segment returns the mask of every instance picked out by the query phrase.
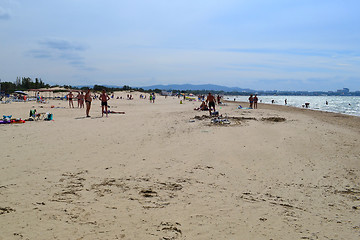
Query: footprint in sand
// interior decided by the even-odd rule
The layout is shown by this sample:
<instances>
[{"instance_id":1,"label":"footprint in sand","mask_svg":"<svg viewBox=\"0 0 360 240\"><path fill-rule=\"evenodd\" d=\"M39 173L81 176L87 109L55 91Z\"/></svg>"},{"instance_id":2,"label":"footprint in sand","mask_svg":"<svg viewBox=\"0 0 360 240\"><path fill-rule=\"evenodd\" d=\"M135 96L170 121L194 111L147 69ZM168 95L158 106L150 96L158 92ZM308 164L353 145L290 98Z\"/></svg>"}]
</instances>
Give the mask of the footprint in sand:
<instances>
[{"instance_id":1,"label":"footprint in sand","mask_svg":"<svg viewBox=\"0 0 360 240\"><path fill-rule=\"evenodd\" d=\"M182 232L180 228L181 226L181 224L176 222L161 222L158 226L157 230L160 234L160 239L163 240L175 240L181 237L182 236Z\"/></svg>"},{"instance_id":2,"label":"footprint in sand","mask_svg":"<svg viewBox=\"0 0 360 240\"><path fill-rule=\"evenodd\" d=\"M8 213L15 212L16 210L12 208L8 207L0 207L0 215Z\"/></svg>"}]
</instances>

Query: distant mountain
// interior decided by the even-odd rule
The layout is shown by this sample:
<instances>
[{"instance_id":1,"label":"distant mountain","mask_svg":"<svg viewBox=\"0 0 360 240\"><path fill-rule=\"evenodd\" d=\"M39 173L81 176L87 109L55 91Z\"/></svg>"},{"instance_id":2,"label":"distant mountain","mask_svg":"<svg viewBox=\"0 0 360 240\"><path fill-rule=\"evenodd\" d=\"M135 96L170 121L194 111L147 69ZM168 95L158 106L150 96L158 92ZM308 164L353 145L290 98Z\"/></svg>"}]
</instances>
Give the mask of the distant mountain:
<instances>
[{"instance_id":1,"label":"distant mountain","mask_svg":"<svg viewBox=\"0 0 360 240\"><path fill-rule=\"evenodd\" d=\"M255 90L250 89L246 89L235 87L228 87L219 85L209 84L198 85L188 84L173 84L169 85L156 85L141 87L135 87L131 86L129 87L136 88L141 88L145 90L152 90L157 89L169 91L170 90L182 90L186 91L187 90L192 91L199 90L214 91L235 92L255 92ZM105 87L112 88L122 88L123 86L100 84L98 84ZM80 88L84 87L88 87L92 88L94 86L86 85L77 85L79 86L74 86Z\"/></svg>"},{"instance_id":2,"label":"distant mountain","mask_svg":"<svg viewBox=\"0 0 360 240\"><path fill-rule=\"evenodd\" d=\"M141 87L145 90L153 89L168 90L204 90L215 91L234 92L240 92L247 91L245 92L253 91L255 91L254 90L235 87L229 87L217 85L209 84L198 85L186 84L180 84L182 85L177 84L173 84L171 85L155 85L143 87Z\"/></svg>"}]
</instances>

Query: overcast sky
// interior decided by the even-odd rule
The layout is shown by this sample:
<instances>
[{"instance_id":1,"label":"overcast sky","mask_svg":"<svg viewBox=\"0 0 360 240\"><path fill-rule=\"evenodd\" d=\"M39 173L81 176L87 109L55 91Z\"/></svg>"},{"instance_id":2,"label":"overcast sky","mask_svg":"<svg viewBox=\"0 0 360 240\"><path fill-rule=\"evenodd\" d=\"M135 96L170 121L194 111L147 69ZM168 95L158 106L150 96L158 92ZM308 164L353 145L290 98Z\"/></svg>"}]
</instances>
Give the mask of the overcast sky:
<instances>
[{"instance_id":1,"label":"overcast sky","mask_svg":"<svg viewBox=\"0 0 360 240\"><path fill-rule=\"evenodd\" d=\"M354 0L175 0L0 0L0 80L14 82L17 77L37 77L50 84L84 85L103 84L114 85L147 86L157 84L213 84L262 90L334 90L348 87L352 91L360 90L360 1Z\"/></svg>"}]
</instances>

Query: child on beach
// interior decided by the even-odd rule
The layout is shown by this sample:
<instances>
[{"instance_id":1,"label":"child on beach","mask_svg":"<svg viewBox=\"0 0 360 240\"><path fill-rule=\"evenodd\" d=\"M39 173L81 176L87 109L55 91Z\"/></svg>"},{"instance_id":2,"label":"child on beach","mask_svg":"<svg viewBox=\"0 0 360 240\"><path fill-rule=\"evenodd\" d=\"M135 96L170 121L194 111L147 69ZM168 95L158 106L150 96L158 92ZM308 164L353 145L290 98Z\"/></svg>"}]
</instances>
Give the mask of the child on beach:
<instances>
[{"instance_id":1,"label":"child on beach","mask_svg":"<svg viewBox=\"0 0 360 240\"><path fill-rule=\"evenodd\" d=\"M107 95L105 90L102 90L102 92L99 98L100 102L101 100L102 112L102 118L104 114L104 109L105 107L106 117L108 117L108 108L107 101L110 100L110 97Z\"/></svg>"}]
</instances>

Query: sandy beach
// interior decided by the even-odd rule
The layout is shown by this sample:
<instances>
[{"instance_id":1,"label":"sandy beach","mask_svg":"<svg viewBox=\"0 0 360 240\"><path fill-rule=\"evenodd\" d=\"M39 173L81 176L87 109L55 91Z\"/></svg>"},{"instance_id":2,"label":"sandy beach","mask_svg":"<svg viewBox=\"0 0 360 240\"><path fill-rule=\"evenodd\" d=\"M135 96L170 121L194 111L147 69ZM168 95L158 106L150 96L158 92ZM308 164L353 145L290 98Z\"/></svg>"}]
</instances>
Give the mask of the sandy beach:
<instances>
[{"instance_id":1,"label":"sandy beach","mask_svg":"<svg viewBox=\"0 0 360 240\"><path fill-rule=\"evenodd\" d=\"M112 99L108 102L112 111L125 111L127 114L109 114L109 118L101 117L100 101L94 99L90 113L91 118L86 118L84 109L69 109L67 101L53 100L46 104L40 104L35 102L0 104L0 113L25 119L33 107L39 112L53 112L54 121L37 121L20 124L0 124L1 165L0 170L0 239L124 239L169 240L186 239L213 240L246 239L339 239L354 240L360 237L360 118L356 117L289 107L259 104L258 109L237 109L237 103L230 102L217 107L221 114L228 117L230 124L214 124L205 112L193 111L201 103L186 101L182 105L177 97L157 97L154 104L139 98L139 93L133 93L134 100ZM114 94L125 97L127 92Z\"/></svg>"}]
</instances>

